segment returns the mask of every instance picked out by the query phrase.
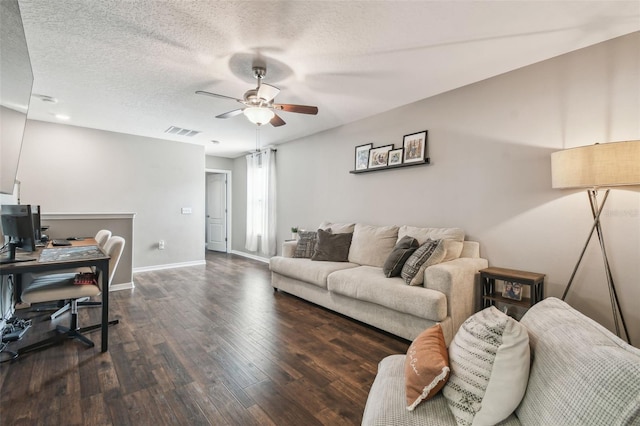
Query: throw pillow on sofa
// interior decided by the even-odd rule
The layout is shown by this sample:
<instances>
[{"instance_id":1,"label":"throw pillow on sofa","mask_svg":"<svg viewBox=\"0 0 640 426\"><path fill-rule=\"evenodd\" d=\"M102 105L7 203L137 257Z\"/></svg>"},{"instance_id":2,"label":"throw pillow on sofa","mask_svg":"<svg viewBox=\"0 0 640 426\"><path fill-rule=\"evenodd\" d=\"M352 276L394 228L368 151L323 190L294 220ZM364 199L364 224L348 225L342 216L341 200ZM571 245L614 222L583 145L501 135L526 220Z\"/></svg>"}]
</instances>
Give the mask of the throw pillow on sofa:
<instances>
[{"instance_id":1,"label":"throw pillow on sofa","mask_svg":"<svg viewBox=\"0 0 640 426\"><path fill-rule=\"evenodd\" d=\"M311 258L315 250L317 239L317 231L298 231L298 238L299 236L293 258Z\"/></svg>"},{"instance_id":2,"label":"throw pillow on sofa","mask_svg":"<svg viewBox=\"0 0 640 426\"><path fill-rule=\"evenodd\" d=\"M337 234L340 233L353 233L355 228L355 223L336 223L325 221L320 224L318 228L330 232Z\"/></svg>"},{"instance_id":3,"label":"throw pillow on sofa","mask_svg":"<svg viewBox=\"0 0 640 426\"><path fill-rule=\"evenodd\" d=\"M459 228L423 228L404 225L399 227L398 235L398 239L408 235L417 239L421 246L427 239L438 240L445 240L445 258L442 262L448 261L459 258L463 248L463 242L465 237L465 233L463 229Z\"/></svg>"},{"instance_id":4,"label":"throw pillow on sofa","mask_svg":"<svg viewBox=\"0 0 640 426\"><path fill-rule=\"evenodd\" d=\"M419 246L418 240L409 236L405 236L399 240L383 265L383 272L387 278L398 276L400 276L403 267L408 258L414 253Z\"/></svg>"},{"instance_id":5,"label":"throw pillow on sofa","mask_svg":"<svg viewBox=\"0 0 640 426\"><path fill-rule=\"evenodd\" d=\"M444 258L446 253L443 240L435 240L427 239L427 241L423 244L408 258L401 271L401 276L407 284L414 286L422 285L424 281L424 272L427 267L441 262Z\"/></svg>"},{"instance_id":6,"label":"throw pillow on sofa","mask_svg":"<svg viewBox=\"0 0 640 426\"><path fill-rule=\"evenodd\" d=\"M445 256L442 262L445 262L457 259L459 258L462 252L464 246L462 242L449 239L444 239L445 251Z\"/></svg>"},{"instance_id":7,"label":"throw pillow on sofa","mask_svg":"<svg viewBox=\"0 0 640 426\"><path fill-rule=\"evenodd\" d=\"M412 412L420 403L434 397L445 385L450 373L448 354L443 333L439 323L422 332L411 344L407 351L405 362L405 392L407 409Z\"/></svg>"},{"instance_id":8,"label":"throw pillow on sofa","mask_svg":"<svg viewBox=\"0 0 640 426\"><path fill-rule=\"evenodd\" d=\"M346 262L348 261L348 256L353 234L351 233L341 233L333 234L322 229L318 229L318 239L316 243L314 254L311 258L312 261L323 261Z\"/></svg>"},{"instance_id":9,"label":"throw pillow on sofa","mask_svg":"<svg viewBox=\"0 0 640 426\"><path fill-rule=\"evenodd\" d=\"M369 266L377 267L381 268L396 244L397 242L398 230L398 226L379 226L356 223L353 233L353 242L349 252L349 262Z\"/></svg>"},{"instance_id":10,"label":"throw pillow on sofa","mask_svg":"<svg viewBox=\"0 0 640 426\"><path fill-rule=\"evenodd\" d=\"M449 356L451 375L443 390L443 394L459 425L494 425L505 419L516 409L523 397L527 386L530 364L530 353L528 332L522 324L492 306L475 314L464 322L454 337L449 347Z\"/></svg>"}]
</instances>

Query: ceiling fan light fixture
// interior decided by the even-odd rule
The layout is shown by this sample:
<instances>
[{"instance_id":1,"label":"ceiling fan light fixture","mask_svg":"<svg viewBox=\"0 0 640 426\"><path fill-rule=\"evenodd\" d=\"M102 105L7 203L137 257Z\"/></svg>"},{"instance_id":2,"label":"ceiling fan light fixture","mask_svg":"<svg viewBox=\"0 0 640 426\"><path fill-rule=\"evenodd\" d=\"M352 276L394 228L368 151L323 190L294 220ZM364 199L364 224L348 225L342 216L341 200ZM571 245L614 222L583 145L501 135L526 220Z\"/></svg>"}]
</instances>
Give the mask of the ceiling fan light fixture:
<instances>
[{"instance_id":1,"label":"ceiling fan light fixture","mask_svg":"<svg viewBox=\"0 0 640 426\"><path fill-rule=\"evenodd\" d=\"M262 125L270 122L270 120L274 117L275 113L271 110L267 108L255 107L249 107L244 109L243 113L251 122L258 125Z\"/></svg>"}]
</instances>

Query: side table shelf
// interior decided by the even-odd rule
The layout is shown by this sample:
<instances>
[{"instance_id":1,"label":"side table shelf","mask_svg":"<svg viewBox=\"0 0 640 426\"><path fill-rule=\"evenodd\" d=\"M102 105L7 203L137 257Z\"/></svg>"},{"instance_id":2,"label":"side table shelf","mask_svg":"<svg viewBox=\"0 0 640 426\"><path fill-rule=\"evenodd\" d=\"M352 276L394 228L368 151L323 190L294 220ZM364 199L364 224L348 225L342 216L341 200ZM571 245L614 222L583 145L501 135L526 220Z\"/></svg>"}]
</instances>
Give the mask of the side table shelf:
<instances>
[{"instance_id":1,"label":"side table shelf","mask_svg":"<svg viewBox=\"0 0 640 426\"><path fill-rule=\"evenodd\" d=\"M497 303L509 305L527 309L544 298L544 282L545 274L502 268L494 267L490 267L485 269L480 270L481 282L481 294L482 308L484 309ZM530 297L524 297L520 300L504 297L501 292L497 291L496 280L502 281L506 284L519 284L530 287Z\"/></svg>"}]
</instances>

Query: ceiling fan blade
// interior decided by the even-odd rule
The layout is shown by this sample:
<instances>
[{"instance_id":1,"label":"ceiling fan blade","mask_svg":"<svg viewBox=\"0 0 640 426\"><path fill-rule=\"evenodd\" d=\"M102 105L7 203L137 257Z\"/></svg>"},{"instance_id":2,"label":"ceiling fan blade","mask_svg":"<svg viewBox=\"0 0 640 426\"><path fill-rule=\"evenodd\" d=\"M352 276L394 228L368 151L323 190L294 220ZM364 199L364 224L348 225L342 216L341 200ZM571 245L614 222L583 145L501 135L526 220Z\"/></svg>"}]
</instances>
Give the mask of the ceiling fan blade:
<instances>
[{"instance_id":1,"label":"ceiling fan blade","mask_svg":"<svg viewBox=\"0 0 640 426\"><path fill-rule=\"evenodd\" d=\"M273 109L289 112L300 113L305 114L316 115L318 112L318 108L315 106L300 105L288 104L273 104Z\"/></svg>"},{"instance_id":2,"label":"ceiling fan blade","mask_svg":"<svg viewBox=\"0 0 640 426\"><path fill-rule=\"evenodd\" d=\"M276 114L275 114L273 118L270 120L270 124L275 127L278 127L286 124L286 122L280 117Z\"/></svg>"},{"instance_id":3,"label":"ceiling fan blade","mask_svg":"<svg viewBox=\"0 0 640 426\"><path fill-rule=\"evenodd\" d=\"M194 93L201 95L206 95L208 96L220 98L232 100L239 102L243 102L242 100L224 95L218 94L213 93L205 91L197 91Z\"/></svg>"},{"instance_id":4,"label":"ceiling fan blade","mask_svg":"<svg viewBox=\"0 0 640 426\"><path fill-rule=\"evenodd\" d=\"M229 118L242 114L243 110L244 109L236 109L238 110L233 110L216 116L216 118L219 118L224 119Z\"/></svg>"},{"instance_id":5,"label":"ceiling fan blade","mask_svg":"<svg viewBox=\"0 0 640 426\"><path fill-rule=\"evenodd\" d=\"M257 94L258 98L261 98L268 102L275 98L275 97L280 91L280 89L279 89L274 86L268 84L262 83L259 87Z\"/></svg>"}]
</instances>

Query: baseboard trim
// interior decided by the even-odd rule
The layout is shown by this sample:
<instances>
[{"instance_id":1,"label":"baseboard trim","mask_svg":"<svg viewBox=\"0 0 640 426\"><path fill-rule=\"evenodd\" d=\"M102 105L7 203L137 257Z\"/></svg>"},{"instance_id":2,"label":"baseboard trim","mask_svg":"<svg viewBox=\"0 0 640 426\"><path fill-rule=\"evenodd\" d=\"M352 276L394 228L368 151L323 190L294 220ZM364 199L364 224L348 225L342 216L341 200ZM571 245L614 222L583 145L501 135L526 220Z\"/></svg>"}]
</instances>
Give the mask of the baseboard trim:
<instances>
[{"instance_id":1,"label":"baseboard trim","mask_svg":"<svg viewBox=\"0 0 640 426\"><path fill-rule=\"evenodd\" d=\"M109 288L109 292L124 290L131 290L135 288L135 285L133 281L128 283L112 284Z\"/></svg>"},{"instance_id":2,"label":"baseboard trim","mask_svg":"<svg viewBox=\"0 0 640 426\"><path fill-rule=\"evenodd\" d=\"M269 258L266 258L244 252L235 250L232 250L231 253L237 255L248 258L265 263L269 263Z\"/></svg>"},{"instance_id":3,"label":"baseboard trim","mask_svg":"<svg viewBox=\"0 0 640 426\"><path fill-rule=\"evenodd\" d=\"M171 269L184 267L199 266L206 265L205 259L200 261L187 262L168 264L156 265L144 267L133 268L133 273L146 272L161 270L167 269Z\"/></svg>"}]
</instances>

